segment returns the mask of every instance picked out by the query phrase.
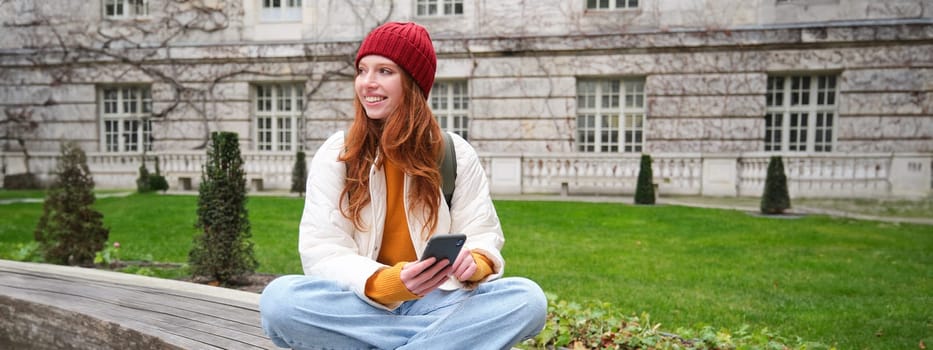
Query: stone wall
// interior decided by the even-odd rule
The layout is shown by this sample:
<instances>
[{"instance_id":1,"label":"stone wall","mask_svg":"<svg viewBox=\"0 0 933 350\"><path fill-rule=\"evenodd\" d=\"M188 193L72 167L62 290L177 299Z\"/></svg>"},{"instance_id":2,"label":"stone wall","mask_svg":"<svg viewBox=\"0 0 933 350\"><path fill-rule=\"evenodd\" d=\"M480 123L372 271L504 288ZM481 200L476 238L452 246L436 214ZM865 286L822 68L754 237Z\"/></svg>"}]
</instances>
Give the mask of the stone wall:
<instances>
[{"instance_id":1,"label":"stone wall","mask_svg":"<svg viewBox=\"0 0 933 350\"><path fill-rule=\"evenodd\" d=\"M165 153L203 150L211 131L222 130L239 132L243 150L255 150L252 96L254 83L303 83L305 106L299 144L311 154L332 132L344 129L352 117L352 59L360 38L377 20L417 20L430 28L439 57L437 80L467 80L470 100L470 141L482 154L505 151L519 153L576 152L576 82L590 78L642 79L646 87L645 153L735 153L764 151L765 85L770 74L837 74L838 107L834 152L933 152L933 23L929 1L784 1L767 4L734 0L721 2L653 1L638 10L586 11L582 2L551 1L553 6L539 6L513 1L482 1L465 4L464 15L452 18L416 17L413 2L374 1L370 4L334 2L308 4L302 9L303 21L283 24L260 23L255 14L259 2L208 0L180 3L167 0L151 0L152 17L136 21L86 21L101 11L97 2L94 6L17 1L0 3L5 33L0 40L0 106L8 121L15 116L27 117L39 125L28 133L5 127L0 146L5 152L22 152L16 138L22 135L29 152L56 152L62 140L76 140L87 152L102 152L99 87L138 83L152 87L155 151ZM171 25L187 19L196 30L179 30ZM169 30L147 32L161 25Z\"/></svg>"},{"instance_id":2,"label":"stone wall","mask_svg":"<svg viewBox=\"0 0 933 350\"><path fill-rule=\"evenodd\" d=\"M724 33L621 34L612 36L522 39L437 40L439 60L438 80L467 79L471 98L471 141L481 151L506 150L523 152L574 151L576 80L589 77L644 78L647 103L646 152L745 152L762 150L765 83L769 74L804 73L839 73L837 150L847 152L931 152L933 135L933 44L929 39L933 24L904 24L884 26L857 26L810 29L757 30L734 33L732 39L718 37ZM351 117L352 82L348 60L355 46L346 43L326 45L335 52L327 58L300 56L305 52L325 49L317 45L245 45L237 47L187 47L145 66L97 62L59 68L68 76L56 77L56 67L34 67L25 59L5 58L1 71L0 97L4 110L29 112L41 124L27 144L31 150L56 150L61 139L77 140L88 151L101 150L97 86L116 84L151 84L155 110L165 113L155 117L156 150L201 149L209 131L221 129L240 133L246 149L252 149L251 84L267 82L297 82L305 84L307 104L303 144L312 151L333 131L343 129ZM167 80L145 74L147 69L175 73L177 78ZM827 34L820 39L807 40L815 31ZM262 58L253 58L241 52L262 52ZM532 47L525 51L509 51L522 46ZM625 47L628 42L639 42L634 48ZM601 42L599 49L586 48Z\"/></svg>"}]
</instances>

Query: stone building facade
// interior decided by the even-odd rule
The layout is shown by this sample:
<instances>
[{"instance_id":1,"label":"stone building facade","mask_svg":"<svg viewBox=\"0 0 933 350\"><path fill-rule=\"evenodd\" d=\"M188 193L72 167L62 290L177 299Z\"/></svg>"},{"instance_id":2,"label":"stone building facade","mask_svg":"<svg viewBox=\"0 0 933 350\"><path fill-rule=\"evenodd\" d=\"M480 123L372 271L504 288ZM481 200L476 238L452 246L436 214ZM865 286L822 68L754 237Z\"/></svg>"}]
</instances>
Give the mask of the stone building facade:
<instances>
[{"instance_id":1,"label":"stone building facade","mask_svg":"<svg viewBox=\"0 0 933 350\"><path fill-rule=\"evenodd\" d=\"M793 196L930 196L933 188L933 0L800 0L544 0L532 4L524 1L414 0L401 1L215 0L95 0L87 2L10 0L0 2L0 106L2 110L2 176L30 171L48 180L61 141L76 141L87 153L99 187L131 187L143 154L157 160L175 190L196 186L210 131L237 131L253 189L288 189L296 150L314 151L331 133L344 129L352 117L352 58L363 35L386 20L415 21L429 28L439 57L437 79L430 101L443 128L464 135L479 150L495 193L632 193L642 152L654 157L655 179L662 194L760 196L768 157L783 155Z\"/></svg>"}]
</instances>

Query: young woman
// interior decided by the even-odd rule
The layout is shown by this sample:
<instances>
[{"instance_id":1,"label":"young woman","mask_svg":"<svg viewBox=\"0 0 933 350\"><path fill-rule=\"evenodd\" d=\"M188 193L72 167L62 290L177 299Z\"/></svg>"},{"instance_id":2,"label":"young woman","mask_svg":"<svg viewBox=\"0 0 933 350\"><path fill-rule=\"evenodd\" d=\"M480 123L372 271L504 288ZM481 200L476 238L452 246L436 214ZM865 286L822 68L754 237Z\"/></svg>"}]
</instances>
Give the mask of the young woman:
<instances>
[{"instance_id":1,"label":"young woman","mask_svg":"<svg viewBox=\"0 0 933 350\"><path fill-rule=\"evenodd\" d=\"M348 132L335 133L319 148L310 165L305 206L300 225L299 250L305 275L283 276L270 283L262 293L260 306L263 328L277 346L305 349L505 349L540 332L546 317L546 298L535 282L522 278L501 278L505 263L500 251L505 239L489 194L486 177L473 148L464 139L453 135L457 164L456 184L449 208L442 196L439 163L445 150L441 131L426 101L436 72L436 56L428 32L417 24L392 22L374 29L363 41L356 57L355 118ZM455 262L420 257L430 236L463 233L468 238Z\"/></svg>"}]
</instances>

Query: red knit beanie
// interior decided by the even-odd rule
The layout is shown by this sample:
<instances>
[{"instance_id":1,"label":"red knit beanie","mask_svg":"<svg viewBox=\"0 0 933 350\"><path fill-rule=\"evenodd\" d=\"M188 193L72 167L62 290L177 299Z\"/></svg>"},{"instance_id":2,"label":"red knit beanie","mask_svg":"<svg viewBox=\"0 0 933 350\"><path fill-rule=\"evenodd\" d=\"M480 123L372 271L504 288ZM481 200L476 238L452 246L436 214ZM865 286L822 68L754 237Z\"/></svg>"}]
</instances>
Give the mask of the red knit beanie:
<instances>
[{"instance_id":1,"label":"red knit beanie","mask_svg":"<svg viewBox=\"0 0 933 350\"><path fill-rule=\"evenodd\" d=\"M362 58L368 55L379 55L390 59L409 73L423 92L426 100L433 85L435 77L437 59L430 36L425 28L412 22L388 22L378 27L369 33L360 46L355 62L357 66Z\"/></svg>"}]
</instances>

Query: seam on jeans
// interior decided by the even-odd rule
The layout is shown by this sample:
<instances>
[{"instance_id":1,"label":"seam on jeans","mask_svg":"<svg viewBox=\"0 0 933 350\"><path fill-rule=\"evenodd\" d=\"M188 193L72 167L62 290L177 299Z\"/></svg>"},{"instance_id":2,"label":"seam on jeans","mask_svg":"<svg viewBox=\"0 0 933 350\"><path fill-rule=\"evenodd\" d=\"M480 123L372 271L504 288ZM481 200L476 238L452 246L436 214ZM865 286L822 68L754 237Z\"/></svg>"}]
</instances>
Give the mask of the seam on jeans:
<instances>
[{"instance_id":1,"label":"seam on jeans","mask_svg":"<svg viewBox=\"0 0 933 350\"><path fill-rule=\"evenodd\" d=\"M429 311L429 313L449 306L456 305L455 309L448 313L442 318L433 323L432 324L433 328L430 333L426 334L428 338L433 338L437 333L438 329L441 329L438 325L444 322L449 318L455 314L463 310L465 305L469 298L476 294L476 290L471 290L461 298L454 302L442 305L433 309Z\"/></svg>"}]
</instances>

